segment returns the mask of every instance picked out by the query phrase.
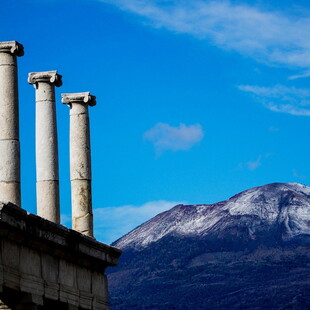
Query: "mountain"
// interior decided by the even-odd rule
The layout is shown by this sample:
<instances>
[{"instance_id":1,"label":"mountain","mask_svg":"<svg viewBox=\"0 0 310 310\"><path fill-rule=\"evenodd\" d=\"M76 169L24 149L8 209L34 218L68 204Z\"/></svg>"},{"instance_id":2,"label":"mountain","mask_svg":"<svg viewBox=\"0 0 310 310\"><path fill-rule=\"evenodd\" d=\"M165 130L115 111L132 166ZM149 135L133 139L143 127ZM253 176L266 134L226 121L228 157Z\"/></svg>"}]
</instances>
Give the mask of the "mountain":
<instances>
[{"instance_id":1,"label":"mountain","mask_svg":"<svg viewBox=\"0 0 310 310\"><path fill-rule=\"evenodd\" d=\"M128 309L291 309L310 309L310 188L304 185L293 183L274 183L244 191L225 201L209 205L178 205L171 209L156 216L119 239L112 245L124 250L118 267L108 270L112 305L111 310Z\"/></svg>"}]
</instances>

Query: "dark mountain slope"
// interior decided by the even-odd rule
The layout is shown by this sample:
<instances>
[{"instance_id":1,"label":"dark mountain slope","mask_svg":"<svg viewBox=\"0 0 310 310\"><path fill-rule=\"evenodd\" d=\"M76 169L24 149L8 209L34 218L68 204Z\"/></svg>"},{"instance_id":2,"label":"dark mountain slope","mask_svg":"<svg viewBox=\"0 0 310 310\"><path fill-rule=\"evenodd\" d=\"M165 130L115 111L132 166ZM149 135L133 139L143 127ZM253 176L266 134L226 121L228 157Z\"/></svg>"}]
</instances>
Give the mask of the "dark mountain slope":
<instances>
[{"instance_id":1,"label":"dark mountain slope","mask_svg":"<svg viewBox=\"0 0 310 310\"><path fill-rule=\"evenodd\" d=\"M113 245L124 250L119 267L111 269L109 277L112 300L112 310L121 309L310 309L310 188L299 184L274 183L245 191L223 202L210 205L193 205L189 206L179 205L154 217L117 241Z\"/></svg>"}]
</instances>

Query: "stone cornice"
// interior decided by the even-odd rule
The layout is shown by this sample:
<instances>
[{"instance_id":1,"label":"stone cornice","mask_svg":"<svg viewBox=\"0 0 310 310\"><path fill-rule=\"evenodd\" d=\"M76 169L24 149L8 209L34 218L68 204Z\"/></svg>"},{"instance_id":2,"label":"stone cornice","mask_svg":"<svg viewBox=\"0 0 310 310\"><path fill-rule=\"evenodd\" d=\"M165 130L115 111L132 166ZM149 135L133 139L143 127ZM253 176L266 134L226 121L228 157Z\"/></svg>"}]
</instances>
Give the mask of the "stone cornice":
<instances>
[{"instance_id":1,"label":"stone cornice","mask_svg":"<svg viewBox=\"0 0 310 310\"><path fill-rule=\"evenodd\" d=\"M42 72L33 72L29 73L28 78L28 83L30 84L34 84L34 86L38 83L42 82L43 83L48 83L53 84L58 87L60 87L62 84L62 76L58 74L57 75L57 71L46 71Z\"/></svg>"},{"instance_id":2,"label":"stone cornice","mask_svg":"<svg viewBox=\"0 0 310 310\"><path fill-rule=\"evenodd\" d=\"M29 213L22 209L10 203L7 204L0 202L0 240L2 235L8 236L28 247L33 248L38 248L43 252L53 254L61 252L63 257L70 261L77 263L85 267L102 272L109 266L113 266L117 265L119 256L121 255L121 250L103 243L99 242L92 238L58 224L51 222L33 214Z\"/></svg>"},{"instance_id":3,"label":"stone cornice","mask_svg":"<svg viewBox=\"0 0 310 310\"><path fill-rule=\"evenodd\" d=\"M90 106L95 106L96 104L96 97L90 94L90 92L82 92L80 93L69 93L61 94L62 96L62 103L70 106L73 103L83 104L87 104Z\"/></svg>"},{"instance_id":4,"label":"stone cornice","mask_svg":"<svg viewBox=\"0 0 310 310\"><path fill-rule=\"evenodd\" d=\"M23 45L22 45L16 41L8 41L4 42L0 42L0 53L8 53L13 54L17 56L23 56L24 54L24 50Z\"/></svg>"}]
</instances>

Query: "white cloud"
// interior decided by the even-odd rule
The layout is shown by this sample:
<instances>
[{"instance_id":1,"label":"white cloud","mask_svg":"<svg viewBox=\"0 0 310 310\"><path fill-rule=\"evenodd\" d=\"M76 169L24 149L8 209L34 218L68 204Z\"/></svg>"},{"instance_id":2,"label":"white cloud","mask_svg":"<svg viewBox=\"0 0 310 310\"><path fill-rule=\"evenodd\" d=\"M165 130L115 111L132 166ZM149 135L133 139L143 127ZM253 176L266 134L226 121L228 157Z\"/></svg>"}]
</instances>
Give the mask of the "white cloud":
<instances>
[{"instance_id":1,"label":"white cloud","mask_svg":"<svg viewBox=\"0 0 310 310\"><path fill-rule=\"evenodd\" d=\"M278 85L271 87L264 87L248 85L242 85L238 87L241 89L241 90L251 92L257 95L272 98L280 98L278 97L285 99L298 98L302 98L309 97L310 95L310 90L308 89L302 89L294 87L287 87L282 85Z\"/></svg>"},{"instance_id":2,"label":"white cloud","mask_svg":"<svg viewBox=\"0 0 310 310\"><path fill-rule=\"evenodd\" d=\"M249 85L242 85L238 87L241 90L252 94L266 107L271 111L285 113L293 115L304 116L310 116L310 90L293 87L287 87L282 85L278 85L271 87L264 87Z\"/></svg>"},{"instance_id":3,"label":"white cloud","mask_svg":"<svg viewBox=\"0 0 310 310\"><path fill-rule=\"evenodd\" d=\"M94 208L94 218L95 236L98 240L109 244L121 237L139 225L150 219L161 212L168 210L177 205L184 202L170 201L161 200L155 201L148 202L140 206L130 205L116 207Z\"/></svg>"},{"instance_id":4,"label":"white cloud","mask_svg":"<svg viewBox=\"0 0 310 310\"><path fill-rule=\"evenodd\" d=\"M200 39L204 39L221 48L235 51L243 55L248 56L265 63L303 68L310 68L310 42L309 38L310 26L310 18L289 15L275 11L269 11L245 4L236 4L228 0L219 1L199 0L102 0L100 1L118 6L120 9L134 13L144 18L152 27L164 28L174 32L188 34ZM291 79L302 77L297 75Z\"/></svg>"},{"instance_id":5,"label":"white cloud","mask_svg":"<svg viewBox=\"0 0 310 310\"><path fill-rule=\"evenodd\" d=\"M178 127L173 127L168 124L164 123L157 123L155 126L144 133L144 138L149 141L152 142L158 155L165 151L170 150L174 151L185 150L189 149L202 140L204 134L202 128L200 124L196 124L187 126L181 123Z\"/></svg>"}]
</instances>

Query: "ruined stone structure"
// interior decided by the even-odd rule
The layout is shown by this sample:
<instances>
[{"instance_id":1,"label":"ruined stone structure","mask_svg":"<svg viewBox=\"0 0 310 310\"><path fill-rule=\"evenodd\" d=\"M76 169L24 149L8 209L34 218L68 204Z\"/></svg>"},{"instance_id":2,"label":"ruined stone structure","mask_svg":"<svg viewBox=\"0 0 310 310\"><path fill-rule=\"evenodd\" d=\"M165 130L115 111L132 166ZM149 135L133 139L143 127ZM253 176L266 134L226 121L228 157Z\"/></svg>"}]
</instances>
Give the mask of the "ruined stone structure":
<instances>
[{"instance_id":1,"label":"ruined stone structure","mask_svg":"<svg viewBox=\"0 0 310 310\"><path fill-rule=\"evenodd\" d=\"M88 107L96 104L95 97L88 92L62 95L62 101L70 107L70 164L73 230L59 224L60 220L56 111L55 102L55 86L62 86L61 76L55 71L29 73L28 82L34 85L36 94L36 161L37 183L37 215L30 214L20 207L20 168L17 69L16 56L23 56L23 46L15 41L0 42L0 309L37 309L82 310L86 309L103 310L108 309L108 285L104 272L107 266L116 266L122 251L97 241L93 236L93 221L91 197L91 177L90 144Z\"/></svg>"},{"instance_id":2,"label":"ruined stone structure","mask_svg":"<svg viewBox=\"0 0 310 310\"><path fill-rule=\"evenodd\" d=\"M0 42L0 125L0 196L2 201L11 202L19 206L20 206L20 154L19 131L18 98L17 75L17 56L23 56L24 52L22 45L14 41L12 42Z\"/></svg>"},{"instance_id":3,"label":"ruined stone structure","mask_svg":"<svg viewBox=\"0 0 310 310\"><path fill-rule=\"evenodd\" d=\"M34 85L36 92L36 164L37 186L37 213L44 218L56 223L60 223L59 190L58 161L57 131L56 120L55 93L55 86L61 86L62 84L61 76L55 71L51 71L47 72L43 72L29 73L28 82Z\"/></svg>"},{"instance_id":4,"label":"ruined stone structure","mask_svg":"<svg viewBox=\"0 0 310 310\"><path fill-rule=\"evenodd\" d=\"M93 107L96 103L96 98L88 92L80 93L62 94L62 101L70 107L70 168L71 188L72 210L72 228L93 238L93 217L92 210L91 187L91 173L90 150L90 135L89 126L88 105Z\"/></svg>"}]
</instances>

